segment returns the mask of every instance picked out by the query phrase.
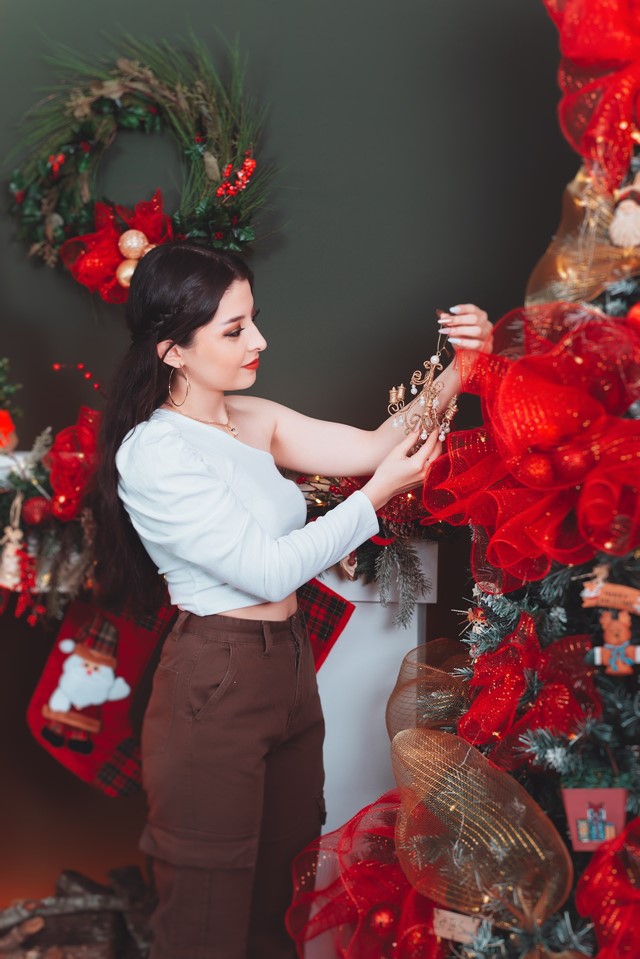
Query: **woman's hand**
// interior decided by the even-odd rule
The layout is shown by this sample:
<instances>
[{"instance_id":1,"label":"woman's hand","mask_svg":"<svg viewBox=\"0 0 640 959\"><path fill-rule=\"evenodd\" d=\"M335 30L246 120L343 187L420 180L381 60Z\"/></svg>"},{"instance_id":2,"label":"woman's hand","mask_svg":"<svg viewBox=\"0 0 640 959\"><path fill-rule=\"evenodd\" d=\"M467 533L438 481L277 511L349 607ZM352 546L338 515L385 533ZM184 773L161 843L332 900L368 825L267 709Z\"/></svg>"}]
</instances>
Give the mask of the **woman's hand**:
<instances>
[{"instance_id":1,"label":"woman's hand","mask_svg":"<svg viewBox=\"0 0 640 959\"><path fill-rule=\"evenodd\" d=\"M465 349L488 353L492 352L492 336L493 328L488 318L487 313L474 304L461 304L450 308L449 312L443 312L438 319L441 332L448 336L450 342L456 349Z\"/></svg>"},{"instance_id":2,"label":"woman's hand","mask_svg":"<svg viewBox=\"0 0 640 959\"><path fill-rule=\"evenodd\" d=\"M418 434L412 431L393 447L377 468L371 479L362 487L362 491L368 496L377 511L395 495L409 490L421 485L431 464L442 452L442 444L438 439L438 430L432 432L425 442L410 456L410 452L419 441Z\"/></svg>"}]
</instances>

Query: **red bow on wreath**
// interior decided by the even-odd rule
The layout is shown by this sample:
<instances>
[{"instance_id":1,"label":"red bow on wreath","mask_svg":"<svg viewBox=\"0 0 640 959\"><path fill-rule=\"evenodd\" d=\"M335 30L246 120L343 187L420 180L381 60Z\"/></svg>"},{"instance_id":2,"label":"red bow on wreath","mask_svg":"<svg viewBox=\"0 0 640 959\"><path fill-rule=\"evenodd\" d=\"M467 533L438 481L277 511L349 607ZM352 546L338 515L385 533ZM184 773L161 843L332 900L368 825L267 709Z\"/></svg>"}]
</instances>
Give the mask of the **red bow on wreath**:
<instances>
[{"instance_id":1,"label":"red bow on wreath","mask_svg":"<svg viewBox=\"0 0 640 959\"><path fill-rule=\"evenodd\" d=\"M631 318L615 319L588 308L564 302L518 310L504 317L495 329L496 348L504 355L458 354L463 389L481 394L485 427L451 435L446 453L431 466L423 500L431 515L426 523L442 520L476 527L470 559L476 580L488 592L507 591L545 576L553 560L566 565L589 561L598 550L622 556L640 545L640 499L637 492L640 463L640 421L620 417L640 394L640 325Z\"/></svg>"},{"instance_id":2,"label":"red bow on wreath","mask_svg":"<svg viewBox=\"0 0 640 959\"><path fill-rule=\"evenodd\" d=\"M344 959L370 959L374 956L386 956L390 959L440 959L449 949L433 932L433 903L412 889L399 864L395 849L395 823L399 807L398 792L389 792L359 812L341 828L320 838L296 857L293 864L294 896L286 918L287 927L301 954L306 943L315 939L323 955L334 955Z\"/></svg>"},{"instance_id":3,"label":"red bow on wreath","mask_svg":"<svg viewBox=\"0 0 640 959\"><path fill-rule=\"evenodd\" d=\"M597 959L636 959L638 952L638 929L640 925L640 816L631 821L619 836L601 845L595 853L579 881L576 890L576 906L581 915L590 918L594 923L599 949Z\"/></svg>"},{"instance_id":4,"label":"red bow on wreath","mask_svg":"<svg viewBox=\"0 0 640 959\"><path fill-rule=\"evenodd\" d=\"M97 292L105 302L122 303L127 299L128 289L117 282L116 271L125 258L117 245L124 230L136 229L144 233L150 245L158 245L173 238L172 220L162 212L162 193L158 190L149 202L141 202L135 205L133 212L124 207L95 203L95 220L96 232L67 240L60 248L60 258L76 280L84 285L93 293Z\"/></svg>"},{"instance_id":5,"label":"red bow on wreath","mask_svg":"<svg viewBox=\"0 0 640 959\"><path fill-rule=\"evenodd\" d=\"M50 472L49 478L53 492L51 511L59 520L70 521L78 515L83 495L97 465L97 440L100 418L100 413L87 407L81 407L76 424L60 431L56 436L53 444L44 461Z\"/></svg>"},{"instance_id":6,"label":"red bow on wreath","mask_svg":"<svg viewBox=\"0 0 640 959\"><path fill-rule=\"evenodd\" d=\"M587 162L596 176L603 174L605 187L610 191L617 187L626 173L633 151L633 134L638 132L637 98L640 91L640 5L637 0L544 0L546 8L558 29L563 57L559 70L559 82L563 95L558 111L561 128L568 142Z\"/></svg>"},{"instance_id":7,"label":"red bow on wreath","mask_svg":"<svg viewBox=\"0 0 640 959\"><path fill-rule=\"evenodd\" d=\"M514 632L494 652L482 654L476 661L470 687L475 696L469 709L458 723L458 734L474 746L497 743L490 755L491 760L504 769L514 769L526 762L526 756L519 748L519 737L526 730L543 728L566 734L574 733L587 714L597 715L601 714L601 703L593 682L593 670L585 667L584 657L590 648L590 636L569 636L556 641L544 650L540 646L532 616L523 613ZM529 682L535 676L541 686L535 694L535 699L522 713L522 704Z\"/></svg>"}]
</instances>

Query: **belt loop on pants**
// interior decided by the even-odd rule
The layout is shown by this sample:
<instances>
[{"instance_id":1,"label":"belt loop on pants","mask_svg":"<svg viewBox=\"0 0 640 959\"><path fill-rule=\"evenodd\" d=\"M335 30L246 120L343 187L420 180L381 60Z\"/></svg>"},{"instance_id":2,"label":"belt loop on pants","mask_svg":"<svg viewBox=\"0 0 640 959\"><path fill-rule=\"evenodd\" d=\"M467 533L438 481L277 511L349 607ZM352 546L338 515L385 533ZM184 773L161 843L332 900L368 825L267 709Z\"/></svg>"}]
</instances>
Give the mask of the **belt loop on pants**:
<instances>
[{"instance_id":1,"label":"belt loop on pants","mask_svg":"<svg viewBox=\"0 0 640 959\"><path fill-rule=\"evenodd\" d=\"M188 618L192 615L189 611L181 610L177 617L172 630L174 640L178 640Z\"/></svg>"},{"instance_id":2,"label":"belt loop on pants","mask_svg":"<svg viewBox=\"0 0 640 959\"><path fill-rule=\"evenodd\" d=\"M264 640L264 654L267 655L271 652L272 646L272 641L271 626L268 621L262 621L262 629Z\"/></svg>"}]
</instances>

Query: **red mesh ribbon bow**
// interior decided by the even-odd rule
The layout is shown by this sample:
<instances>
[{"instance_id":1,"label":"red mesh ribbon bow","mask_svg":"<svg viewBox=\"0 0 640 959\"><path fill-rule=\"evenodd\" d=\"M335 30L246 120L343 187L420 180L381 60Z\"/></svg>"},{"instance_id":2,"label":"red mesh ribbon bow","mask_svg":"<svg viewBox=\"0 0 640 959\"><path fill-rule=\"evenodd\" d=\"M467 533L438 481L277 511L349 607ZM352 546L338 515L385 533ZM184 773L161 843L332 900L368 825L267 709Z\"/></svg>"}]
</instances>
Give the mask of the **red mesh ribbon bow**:
<instances>
[{"instance_id":1,"label":"red mesh ribbon bow","mask_svg":"<svg viewBox=\"0 0 640 959\"><path fill-rule=\"evenodd\" d=\"M136 204L133 212L124 207L95 203L95 232L67 240L60 248L60 259L76 280L84 285L93 293L98 293L103 300L113 303L123 303L127 300L128 290L116 281L116 270L125 258L117 246L122 233L129 229L139 230L145 234L150 244L160 244L173 238L172 220L162 212L162 194L158 189L150 201Z\"/></svg>"},{"instance_id":2,"label":"red mesh ribbon bow","mask_svg":"<svg viewBox=\"0 0 640 959\"><path fill-rule=\"evenodd\" d=\"M631 318L615 319L588 308L562 302L513 311L496 324L496 355L459 353L463 389L481 395L485 427L451 435L446 452L431 467L424 490L424 502L431 515L425 522L440 520L476 527L471 554L472 569L479 584L488 592L507 591L547 575L552 561L567 565L587 562L599 551L622 556L640 545L640 498L637 491L640 468L640 421L620 417L640 394L640 325Z\"/></svg>"},{"instance_id":3,"label":"red mesh ribbon bow","mask_svg":"<svg viewBox=\"0 0 640 959\"><path fill-rule=\"evenodd\" d=\"M594 854L589 864L579 880L576 891L576 905L580 914L589 918L594 922L597 940L600 948L597 959L636 959L639 953L640 937L640 816L631 821L618 837L602 844Z\"/></svg>"},{"instance_id":4,"label":"red mesh ribbon bow","mask_svg":"<svg viewBox=\"0 0 640 959\"><path fill-rule=\"evenodd\" d=\"M526 762L526 756L519 748L519 736L526 730L543 728L566 734L574 732L587 714L598 714L602 711L600 701L592 679L593 671L585 666L584 658L590 647L590 636L569 636L555 642L544 650L540 647L533 618L523 612L515 630L496 651L478 656L469 688L475 696L469 709L458 723L458 734L475 746L497 742L490 755L491 760L508 771ZM520 706L528 685L527 677L535 673L542 686L533 703L522 712Z\"/></svg>"},{"instance_id":5,"label":"red mesh ribbon bow","mask_svg":"<svg viewBox=\"0 0 640 959\"><path fill-rule=\"evenodd\" d=\"M432 931L433 905L424 897L412 889L404 875L396 857L394 838L399 799L397 792L390 792L362 810L341 828L320 838L294 859L294 897L286 919L288 930L302 956L306 942L317 939L323 955L334 955L343 959L367 959L383 955L391 959L439 959L447 952Z\"/></svg>"},{"instance_id":6,"label":"red mesh ribbon bow","mask_svg":"<svg viewBox=\"0 0 640 959\"><path fill-rule=\"evenodd\" d=\"M632 134L638 131L637 105L640 88L640 3L636 0L544 0L545 5L559 32L560 48L563 56L559 70L559 82L563 95L559 108L559 118L562 131L571 146L584 158L596 177L603 175L605 189L612 190L618 186L627 171L633 150Z\"/></svg>"},{"instance_id":7,"label":"red mesh ribbon bow","mask_svg":"<svg viewBox=\"0 0 640 959\"><path fill-rule=\"evenodd\" d=\"M53 444L45 459L45 463L51 472L49 477L53 492L51 507L53 515L64 521L72 520L78 515L83 495L97 465L97 440L100 418L99 412L86 407L80 407L77 423L60 431L56 436Z\"/></svg>"}]
</instances>

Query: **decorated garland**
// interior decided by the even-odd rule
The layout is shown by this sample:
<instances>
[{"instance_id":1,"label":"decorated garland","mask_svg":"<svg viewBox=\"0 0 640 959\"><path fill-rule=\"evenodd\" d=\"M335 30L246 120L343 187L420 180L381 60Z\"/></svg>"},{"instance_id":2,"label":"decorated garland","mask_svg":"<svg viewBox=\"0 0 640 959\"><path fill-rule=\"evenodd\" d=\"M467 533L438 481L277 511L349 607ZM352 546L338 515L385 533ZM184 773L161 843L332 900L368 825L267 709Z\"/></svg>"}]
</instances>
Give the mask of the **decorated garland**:
<instances>
[{"instance_id":1,"label":"decorated garland","mask_svg":"<svg viewBox=\"0 0 640 959\"><path fill-rule=\"evenodd\" d=\"M59 81L48 96L27 115L21 153L31 153L13 175L9 186L14 199L11 210L19 222L19 236L29 243L29 256L38 256L51 268L61 262L76 280L109 302L125 302L131 277L138 260L155 245L177 236L217 249L240 251L255 239L253 217L265 203L269 173L265 168L256 175L257 161L253 158L261 120L251 109L243 93L243 69L236 49L232 49L229 81L224 85L203 46L195 41L190 52L182 53L165 42L155 43L126 38L114 63L89 63L65 50L50 62L59 70ZM185 170L179 209L170 217L163 212L161 192L156 190L150 201L142 200L132 211L109 200L97 200L96 184L100 161L122 130L153 134L167 130L178 145Z\"/></svg>"}]
</instances>

